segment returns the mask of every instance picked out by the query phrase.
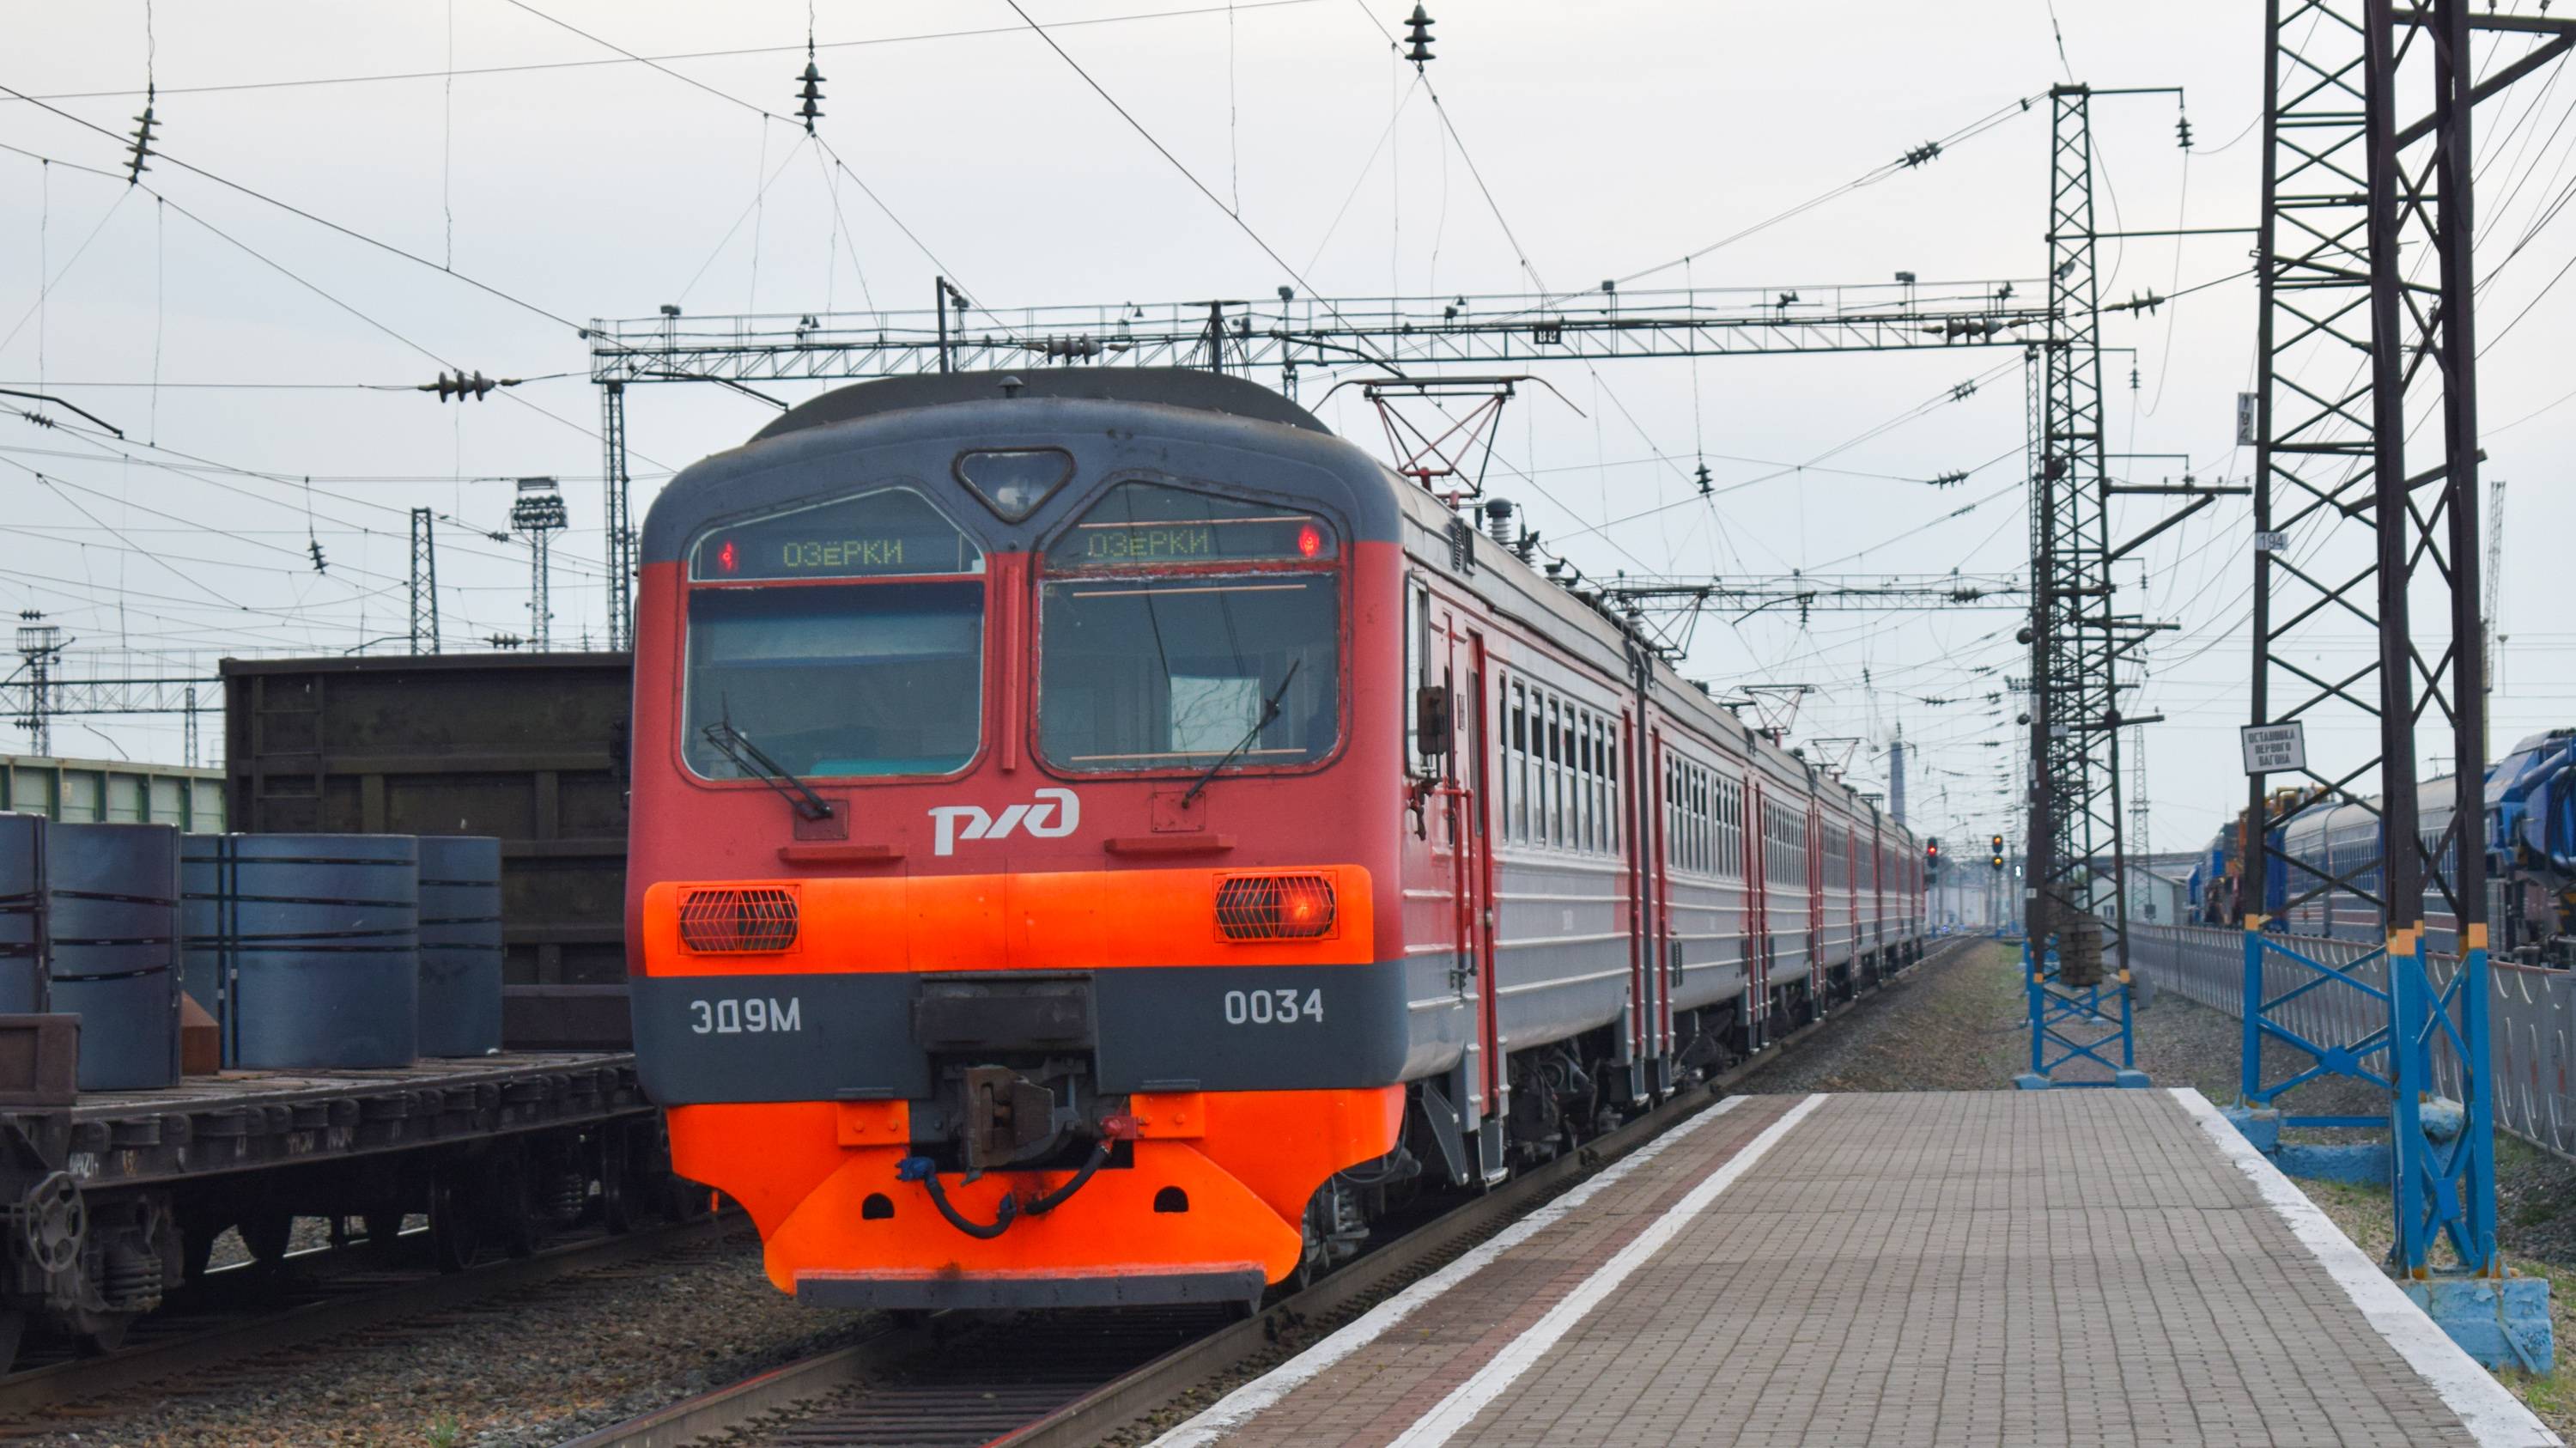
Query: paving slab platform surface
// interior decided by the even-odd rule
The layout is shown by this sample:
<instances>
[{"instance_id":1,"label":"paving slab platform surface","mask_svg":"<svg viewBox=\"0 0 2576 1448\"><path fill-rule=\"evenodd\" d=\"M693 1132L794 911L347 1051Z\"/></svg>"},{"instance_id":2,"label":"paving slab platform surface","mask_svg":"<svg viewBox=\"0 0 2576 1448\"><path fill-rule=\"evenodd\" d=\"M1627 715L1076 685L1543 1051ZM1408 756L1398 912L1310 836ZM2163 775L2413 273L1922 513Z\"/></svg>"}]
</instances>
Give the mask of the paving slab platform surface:
<instances>
[{"instance_id":1,"label":"paving slab platform surface","mask_svg":"<svg viewBox=\"0 0 2576 1448\"><path fill-rule=\"evenodd\" d=\"M2195 1091L2101 1090L1732 1098L1637 1151L1156 1441L1163 1448L1203 1445L1736 1445L1740 1448L2038 1448L2308 1448L2535 1447L2560 1441L2459 1349Z\"/></svg>"}]
</instances>

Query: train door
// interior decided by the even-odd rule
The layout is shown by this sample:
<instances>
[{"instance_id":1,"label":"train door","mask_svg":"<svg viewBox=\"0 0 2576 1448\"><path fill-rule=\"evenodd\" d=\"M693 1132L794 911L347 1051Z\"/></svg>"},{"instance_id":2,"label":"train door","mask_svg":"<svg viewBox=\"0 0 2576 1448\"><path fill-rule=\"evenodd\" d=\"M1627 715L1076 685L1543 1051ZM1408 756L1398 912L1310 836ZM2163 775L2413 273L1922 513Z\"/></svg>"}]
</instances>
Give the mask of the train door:
<instances>
[{"instance_id":1,"label":"train door","mask_svg":"<svg viewBox=\"0 0 2576 1448\"><path fill-rule=\"evenodd\" d=\"M1771 1040L1771 969L1774 953L1768 913L1771 866L1772 819L1760 780L1748 771L1744 786L1744 827L1741 832L1744 863L1743 945L1747 977L1746 994L1748 1047L1757 1051Z\"/></svg>"},{"instance_id":2,"label":"train door","mask_svg":"<svg viewBox=\"0 0 2576 1448\"><path fill-rule=\"evenodd\" d=\"M1627 759L1631 780L1611 780L1611 810L1626 818L1625 839L1618 842L1623 859L1620 878L1628 899L1630 959L1629 1021L1630 1095L1634 1100L1669 1089L1672 1041L1671 996L1673 981L1663 942L1668 932L1649 894L1645 869L1651 826L1641 819L1648 794L1647 767L1642 764L1631 719L1623 709L1614 739L1605 741L1614 757Z\"/></svg>"},{"instance_id":3,"label":"train door","mask_svg":"<svg viewBox=\"0 0 2576 1448\"><path fill-rule=\"evenodd\" d=\"M1825 1013L1829 998L1826 977L1826 875L1823 867L1825 842L1821 817L1813 795L1807 798L1804 835L1807 960L1808 974L1806 1019L1816 1019Z\"/></svg>"},{"instance_id":4,"label":"train door","mask_svg":"<svg viewBox=\"0 0 2576 1448\"><path fill-rule=\"evenodd\" d=\"M1506 1057L1508 1046L1500 1021L1496 971L1496 865L1492 848L1492 797L1495 702L1488 693L1489 667L1484 636L1471 628L1462 633L1444 610L1441 629L1448 646L1447 678L1454 707L1456 748L1447 771L1447 797L1457 913L1455 974L1473 996L1473 1038L1468 1054L1469 1092L1480 1120L1477 1136L1480 1171L1488 1185L1507 1171L1507 1122L1510 1098Z\"/></svg>"},{"instance_id":5,"label":"train door","mask_svg":"<svg viewBox=\"0 0 2576 1448\"><path fill-rule=\"evenodd\" d=\"M1634 776L1630 796L1634 802L1630 876L1639 906L1638 946L1646 974L1659 976L1662 984L1664 1041L1659 1065L1661 1086L1671 1086L1671 1053L1676 1045L1671 1032L1671 992L1681 984L1684 970L1682 946L1673 929L1666 839L1668 770L1659 732L1640 727L1635 735Z\"/></svg>"}]
</instances>

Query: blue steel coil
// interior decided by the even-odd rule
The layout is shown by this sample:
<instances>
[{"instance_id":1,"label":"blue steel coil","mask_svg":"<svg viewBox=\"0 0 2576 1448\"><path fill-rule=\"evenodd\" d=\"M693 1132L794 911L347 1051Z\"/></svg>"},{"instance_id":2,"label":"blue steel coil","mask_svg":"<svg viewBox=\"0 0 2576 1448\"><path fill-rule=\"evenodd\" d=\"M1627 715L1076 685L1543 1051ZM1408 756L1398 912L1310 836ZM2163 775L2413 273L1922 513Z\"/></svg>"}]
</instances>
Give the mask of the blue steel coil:
<instances>
[{"instance_id":1,"label":"blue steel coil","mask_svg":"<svg viewBox=\"0 0 2576 1448\"><path fill-rule=\"evenodd\" d=\"M53 822L45 832L48 1009L80 1016L79 1088L84 1091L164 1089L180 1080L180 977L178 967L179 831L170 825Z\"/></svg>"},{"instance_id":2,"label":"blue steel coil","mask_svg":"<svg viewBox=\"0 0 2576 1448\"><path fill-rule=\"evenodd\" d=\"M36 1013L45 1010L43 880L44 815L0 812L0 1013Z\"/></svg>"},{"instance_id":3,"label":"blue steel coil","mask_svg":"<svg viewBox=\"0 0 2576 1448\"><path fill-rule=\"evenodd\" d=\"M490 1054L501 1049L504 953L501 918L501 842L497 837L425 836L419 838L419 1051L425 1057L460 1057Z\"/></svg>"},{"instance_id":4,"label":"blue steel coil","mask_svg":"<svg viewBox=\"0 0 2576 1448\"><path fill-rule=\"evenodd\" d=\"M406 835L276 835L191 836L187 862L189 975L202 1003L212 994L227 1065L256 1069L392 1068L417 1060L419 1011L418 844Z\"/></svg>"}]
</instances>

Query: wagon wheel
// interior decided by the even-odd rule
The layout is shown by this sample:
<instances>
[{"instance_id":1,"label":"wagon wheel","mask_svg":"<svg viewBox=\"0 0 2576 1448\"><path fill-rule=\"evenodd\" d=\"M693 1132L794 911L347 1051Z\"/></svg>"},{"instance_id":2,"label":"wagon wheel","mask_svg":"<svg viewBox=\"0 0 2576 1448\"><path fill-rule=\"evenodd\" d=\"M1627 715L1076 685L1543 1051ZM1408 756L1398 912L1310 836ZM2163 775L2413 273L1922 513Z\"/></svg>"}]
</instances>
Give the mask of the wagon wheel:
<instances>
[{"instance_id":1,"label":"wagon wheel","mask_svg":"<svg viewBox=\"0 0 2576 1448\"><path fill-rule=\"evenodd\" d=\"M599 1178L601 1189L601 1208L604 1225L613 1234L628 1234L641 1225L639 1194L630 1191L635 1171L635 1152L630 1133L622 1128L612 1126L602 1134Z\"/></svg>"},{"instance_id":2,"label":"wagon wheel","mask_svg":"<svg viewBox=\"0 0 2576 1448\"><path fill-rule=\"evenodd\" d=\"M237 1230L245 1247L260 1264L273 1267L285 1258L290 1247L294 1218L282 1210L262 1209L243 1216L237 1224Z\"/></svg>"},{"instance_id":3,"label":"wagon wheel","mask_svg":"<svg viewBox=\"0 0 2576 1448\"><path fill-rule=\"evenodd\" d=\"M367 1210L361 1215L367 1251L378 1257L391 1257L401 1252L400 1234L405 1214L397 1203Z\"/></svg>"},{"instance_id":4,"label":"wagon wheel","mask_svg":"<svg viewBox=\"0 0 2576 1448\"><path fill-rule=\"evenodd\" d=\"M480 1248L479 1225L471 1183L458 1170L440 1170L432 1179L429 1210L432 1257L439 1271L450 1274L463 1272L472 1264Z\"/></svg>"}]
</instances>

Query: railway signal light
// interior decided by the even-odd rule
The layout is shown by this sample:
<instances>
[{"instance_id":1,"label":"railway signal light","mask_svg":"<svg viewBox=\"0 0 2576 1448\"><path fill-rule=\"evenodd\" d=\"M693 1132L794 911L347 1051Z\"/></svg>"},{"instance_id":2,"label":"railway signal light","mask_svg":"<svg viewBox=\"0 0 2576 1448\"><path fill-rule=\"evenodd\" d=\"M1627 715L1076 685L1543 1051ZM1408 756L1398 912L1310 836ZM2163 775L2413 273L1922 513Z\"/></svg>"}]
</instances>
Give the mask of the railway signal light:
<instances>
[{"instance_id":1,"label":"railway signal light","mask_svg":"<svg viewBox=\"0 0 2576 1448\"><path fill-rule=\"evenodd\" d=\"M1991 837L1991 849L1990 866L1999 872L2005 864L2005 844L2003 834L1997 833Z\"/></svg>"},{"instance_id":2,"label":"railway signal light","mask_svg":"<svg viewBox=\"0 0 2576 1448\"><path fill-rule=\"evenodd\" d=\"M1925 872L1927 879L1938 879L1941 864L1939 839L1927 840L1925 854Z\"/></svg>"},{"instance_id":3,"label":"railway signal light","mask_svg":"<svg viewBox=\"0 0 2576 1448\"><path fill-rule=\"evenodd\" d=\"M1428 61L1435 57L1429 46L1432 40L1431 27L1433 22L1422 5L1417 3L1407 23L1408 48L1404 58L1414 64L1419 72Z\"/></svg>"}]
</instances>

